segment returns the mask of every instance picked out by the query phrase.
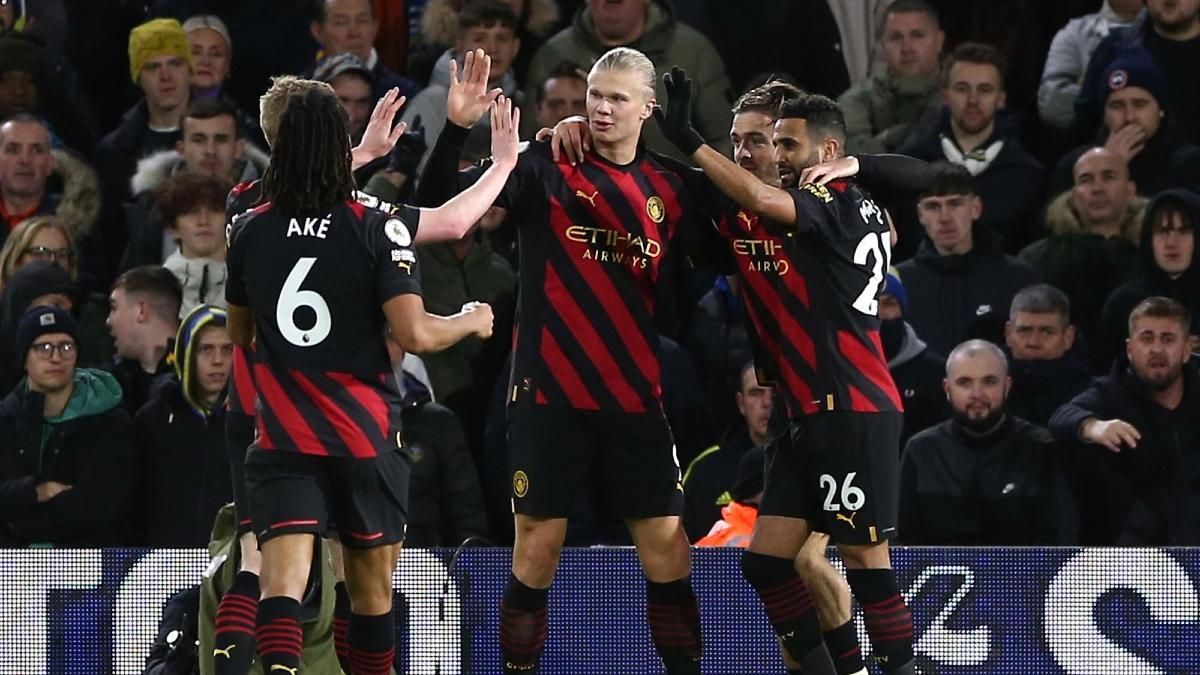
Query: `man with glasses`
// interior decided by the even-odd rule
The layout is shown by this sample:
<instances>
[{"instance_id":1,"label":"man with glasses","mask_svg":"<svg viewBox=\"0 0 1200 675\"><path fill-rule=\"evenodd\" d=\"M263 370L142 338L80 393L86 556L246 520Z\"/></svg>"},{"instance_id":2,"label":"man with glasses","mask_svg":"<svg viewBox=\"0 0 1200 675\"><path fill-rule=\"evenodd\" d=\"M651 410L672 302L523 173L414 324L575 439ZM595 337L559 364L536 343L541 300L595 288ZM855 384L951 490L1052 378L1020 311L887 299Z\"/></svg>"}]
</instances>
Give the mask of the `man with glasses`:
<instances>
[{"instance_id":1,"label":"man with glasses","mask_svg":"<svg viewBox=\"0 0 1200 675\"><path fill-rule=\"evenodd\" d=\"M16 354L22 355L26 376L0 404L0 523L0 546L109 547L123 545L121 534L132 491L133 434L130 419L120 406L121 390L114 377L101 371L76 367L79 330L69 312L56 308L40 306L27 311L18 324L13 345Z\"/></svg>"}]
</instances>

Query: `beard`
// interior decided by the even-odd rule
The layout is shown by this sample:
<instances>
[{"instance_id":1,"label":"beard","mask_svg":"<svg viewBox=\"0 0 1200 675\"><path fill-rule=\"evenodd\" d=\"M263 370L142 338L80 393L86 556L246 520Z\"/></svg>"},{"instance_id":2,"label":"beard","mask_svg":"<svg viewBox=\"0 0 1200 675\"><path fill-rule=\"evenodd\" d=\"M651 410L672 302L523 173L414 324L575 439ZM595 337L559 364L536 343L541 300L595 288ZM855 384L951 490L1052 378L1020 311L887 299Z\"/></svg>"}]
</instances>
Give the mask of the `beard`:
<instances>
[{"instance_id":1,"label":"beard","mask_svg":"<svg viewBox=\"0 0 1200 675\"><path fill-rule=\"evenodd\" d=\"M1150 389L1155 392L1161 392L1175 385L1182 376L1182 364L1177 368L1168 368L1164 373L1152 375L1147 373L1141 372L1136 373L1139 380Z\"/></svg>"},{"instance_id":2,"label":"beard","mask_svg":"<svg viewBox=\"0 0 1200 675\"><path fill-rule=\"evenodd\" d=\"M954 409L954 418L958 424L968 431L977 434L988 431L996 427L1006 413L1006 407L1003 403L991 409L982 417L973 417L965 410Z\"/></svg>"}]
</instances>

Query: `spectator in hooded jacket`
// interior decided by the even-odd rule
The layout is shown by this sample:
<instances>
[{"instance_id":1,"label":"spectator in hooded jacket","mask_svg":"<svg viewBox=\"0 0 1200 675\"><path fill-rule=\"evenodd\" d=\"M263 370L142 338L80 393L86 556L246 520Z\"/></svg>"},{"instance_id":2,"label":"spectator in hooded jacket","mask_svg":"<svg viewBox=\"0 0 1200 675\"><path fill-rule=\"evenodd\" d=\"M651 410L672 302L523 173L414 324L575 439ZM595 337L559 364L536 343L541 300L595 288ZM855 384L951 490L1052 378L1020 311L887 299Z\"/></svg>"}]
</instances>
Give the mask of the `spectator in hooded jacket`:
<instances>
[{"instance_id":1,"label":"spectator in hooded jacket","mask_svg":"<svg viewBox=\"0 0 1200 675\"><path fill-rule=\"evenodd\" d=\"M1053 200L1048 207L1046 218L1048 235L1021 250L1019 258L1036 269L1047 283L1065 292L1070 299L1073 313L1070 318L1090 345L1095 340L1103 306L1109 294L1118 286L1142 275L1141 255L1137 249L1146 200L1136 195L1136 184L1129 178L1128 164L1119 154L1107 148L1097 146L1079 156L1073 168L1074 186Z\"/></svg>"},{"instance_id":2,"label":"spectator in hooded jacket","mask_svg":"<svg viewBox=\"0 0 1200 675\"><path fill-rule=\"evenodd\" d=\"M1173 95L1168 79L1146 50L1137 48L1126 51L1113 61L1104 72L1102 103L1102 125L1094 144L1087 144L1064 154L1055 165L1049 179L1050 192L1055 194L1069 187L1076 159L1095 144L1100 144L1116 153L1127 162L1131 180L1135 183L1139 194L1149 197L1172 187L1194 187L1200 184L1200 147L1187 140L1186 126L1200 126L1195 120L1180 117L1166 105Z\"/></svg>"},{"instance_id":3,"label":"spectator in hooded jacket","mask_svg":"<svg viewBox=\"0 0 1200 675\"><path fill-rule=\"evenodd\" d=\"M904 449L901 473L899 530L901 541L910 545L1051 545L1065 543L1068 534L1060 521L1067 516L1060 502L1065 498L1050 434L1044 429L1012 415L1006 407L1011 385L1003 352L993 343L973 339L954 348L946 362L945 390L955 417L912 437Z\"/></svg>"},{"instance_id":4,"label":"spectator in hooded jacket","mask_svg":"<svg viewBox=\"0 0 1200 675\"><path fill-rule=\"evenodd\" d=\"M1171 116L1188 122L1183 131L1186 139L1200 144L1200 90L1195 86L1196 64L1200 62L1200 0L1142 0L1146 8L1128 27L1112 31L1096 48L1089 63L1075 103L1075 122L1081 136L1088 137L1099 122L1106 92L1107 72L1114 61L1131 51L1144 50L1163 72L1172 98L1165 107Z\"/></svg>"},{"instance_id":5,"label":"spectator in hooded jacket","mask_svg":"<svg viewBox=\"0 0 1200 675\"><path fill-rule=\"evenodd\" d=\"M1200 372L1190 354L1186 339L1191 318L1186 307L1169 298L1151 297L1137 305L1128 317L1129 336L1126 347L1127 362L1116 362L1110 374L1095 381L1092 386L1058 410L1049 424L1056 441L1078 447L1078 460L1073 462L1079 487L1081 543L1088 545L1194 546L1200 543L1200 424Z\"/></svg>"},{"instance_id":6,"label":"spectator in hooded jacket","mask_svg":"<svg viewBox=\"0 0 1200 675\"><path fill-rule=\"evenodd\" d=\"M1008 406L1012 413L1037 425L1045 426L1054 412L1089 385L1090 377L1085 350L1077 346L1077 329L1072 323L1072 306L1070 300L1061 290L1046 284L1037 284L1023 289L1014 296L1005 330L1006 344L1011 355L1010 374L1013 384Z\"/></svg>"},{"instance_id":7,"label":"spectator in hooded jacket","mask_svg":"<svg viewBox=\"0 0 1200 675\"><path fill-rule=\"evenodd\" d=\"M174 372L158 384L152 397L134 418L141 498L134 514L141 538L138 544L153 548L198 548L206 545L212 522L220 508L232 499L232 482L225 452L224 405L232 364L233 344L226 332L226 313L218 308L202 305L192 310L182 321L174 346Z\"/></svg>"},{"instance_id":8,"label":"spectator in hooded jacket","mask_svg":"<svg viewBox=\"0 0 1200 675\"><path fill-rule=\"evenodd\" d=\"M69 313L58 308L34 307L19 322L12 347L22 360L26 376L0 404L0 521L4 522L0 538L6 546L110 547L123 545L123 527L131 498L133 450L132 425L120 405L121 390L115 380L105 372L76 367L78 329Z\"/></svg>"},{"instance_id":9,"label":"spectator in hooded jacket","mask_svg":"<svg viewBox=\"0 0 1200 675\"><path fill-rule=\"evenodd\" d=\"M1031 240L1034 222L1042 191L1044 167L1024 150L1019 139L1020 119L1006 109L1005 62L996 49L979 43L963 43L955 49L944 67L941 94L944 110L935 125L914 134L898 152L930 161L945 160L965 168L973 178L982 207L980 225L991 232L1003 250L1015 252ZM915 229L902 223L901 237Z\"/></svg>"},{"instance_id":10,"label":"spectator in hooded jacket","mask_svg":"<svg viewBox=\"0 0 1200 675\"><path fill-rule=\"evenodd\" d=\"M142 89L144 96L125 116L120 125L99 141L92 161L100 178L102 209L98 226L83 246L91 284L98 288L106 288L115 274L117 264L128 238L121 206L131 198L130 180L135 173L138 160L155 152L172 148L181 137L181 123L189 104L192 67L191 47L179 22L173 19L155 19L142 24L131 31L129 39L130 73L133 82Z\"/></svg>"},{"instance_id":11,"label":"spectator in hooded jacket","mask_svg":"<svg viewBox=\"0 0 1200 675\"><path fill-rule=\"evenodd\" d=\"M968 337L985 337L999 343L1005 313L1017 291L1037 280L1037 273L1026 264L1000 252L990 231L979 224L986 208L975 190L974 181L965 167L940 161L933 168L935 178L929 190L922 194L916 206L928 240L922 242L916 256L896 267L908 294L909 310L904 316L935 352L945 353Z\"/></svg>"},{"instance_id":12,"label":"spectator in hooded jacket","mask_svg":"<svg viewBox=\"0 0 1200 675\"><path fill-rule=\"evenodd\" d=\"M880 339L889 370L903 399L904 425L897 453L901 451L908 439L913 435L946 419L949 415L943 386L945 358L930 349L904 317L908 310L908 297L902 281L894 274L888 273L879 297Z\"/></svg>"},{"instance_id":13,"label":"spectator in hooded jacket","mask_svg":"<svg viewBox=\"0 0 1200 675\"><path fill-rule=\"evenodd\" d=\"M1115 29L1129 26L1144 6L1142 0L1104 0L1099 11L1072 19L1056 33L1050 45L1038 91L1038 109L1041 120L1047 126L1062 130L1070 129L1074 126L1075 101L1092 55L1098 44Z\"/></svg>"},{"instance_id":14,"label":"spectator in hooded jacket","mask_svg":"<svg viewBox=\"0 0 1200 675\"><path fill-rule=\"evenodd\" d=\"M1167 191L1157 196L1148 207L1142 229L1140 250L1144 261L1145 276L1118 287L1107 300L1102 314L1099 338L1094 346L1093 371L1106 372L1119 354L1127 336L1128 317L1133 308L1148 297L1161 296L1173 299L1188 309L1193 321L1189 329L1190 336L1200 336L1200 266L1197 262L1198 256L1196 228L1200 221L1200 194L1193 190L1178 189ZM1200 347L1200 339L1193 338L1193 349Z\"/></svg>"}]
</instances>

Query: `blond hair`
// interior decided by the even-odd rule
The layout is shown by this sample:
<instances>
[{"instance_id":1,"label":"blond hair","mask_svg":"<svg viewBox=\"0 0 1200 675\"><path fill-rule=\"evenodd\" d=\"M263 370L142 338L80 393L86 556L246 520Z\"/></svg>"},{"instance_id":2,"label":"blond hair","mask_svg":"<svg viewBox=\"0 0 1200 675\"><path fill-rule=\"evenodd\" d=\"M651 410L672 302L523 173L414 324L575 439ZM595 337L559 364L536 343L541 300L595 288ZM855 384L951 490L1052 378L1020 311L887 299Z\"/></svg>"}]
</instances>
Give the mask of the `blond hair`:
<instances>
[{"instance_id":1,"label":"blond hair","mask_svg":"<svg viewBox=\"0 0 1200 675\"><path fill-rule=\"evenodd\" d=\"M48 228L57 229L64 236L72 253L68 269L71 280L74 281L77 275L76 248L74 237L69 229L55 216L36 216L27 219L18 224L9 235L0 251L0 291L4 288L15 273L20 259L28 250L39 233Z\"/></svg>"},{"instance_id":2,"label":"blond hair","mask_svg":"<svg viewBox=\"0 0 1200 675\"><path fill-rule=\"evenodd\" d=\"M260 98L260 124L269 147L274 147L280 120L290 101L294 98L303 96L312 90L327 89L329 93L335 95L330 85L319 81L303 79L290 75L272 77L272 85Z\"/></svg>"},{"instance_id":3,"label":"blond hair","mask_svg":"<svg viewBox=\"0 0 1200 675\"><path fill-rule=\"evenodd\" d=\"M617 47L601 55L592 67L588 75L588 81L600 71L629 72L635 73L642 79L642 83L649 91L648 97L655 96L657 78L655 68L650 59L640 51L626 47Z\"/></svg>"}]
</instances>

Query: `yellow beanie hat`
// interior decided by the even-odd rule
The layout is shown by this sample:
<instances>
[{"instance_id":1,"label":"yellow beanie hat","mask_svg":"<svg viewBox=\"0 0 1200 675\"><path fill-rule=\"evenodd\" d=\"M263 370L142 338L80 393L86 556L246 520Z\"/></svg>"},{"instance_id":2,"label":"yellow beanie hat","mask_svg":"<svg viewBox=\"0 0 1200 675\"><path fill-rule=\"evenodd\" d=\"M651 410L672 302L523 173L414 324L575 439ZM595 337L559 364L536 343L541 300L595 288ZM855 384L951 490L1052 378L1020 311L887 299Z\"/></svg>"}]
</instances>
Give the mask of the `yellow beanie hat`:
<instances>
[{"instance_id":1,"label":"yellow beanie hat","mask_svg":"<svg viewBox=\"0 0 1200 675\"><path fill-rule=\"evenodd\" d=\"M136 27L131 31L129 41L129 56L131 77L135 84L139 82L141 72L148 61L156 57L167 55L180 56L186 60L190 70L193 66L190 44L180 23L174 19L154 19Z\"/></svg>"}]
</instances>

